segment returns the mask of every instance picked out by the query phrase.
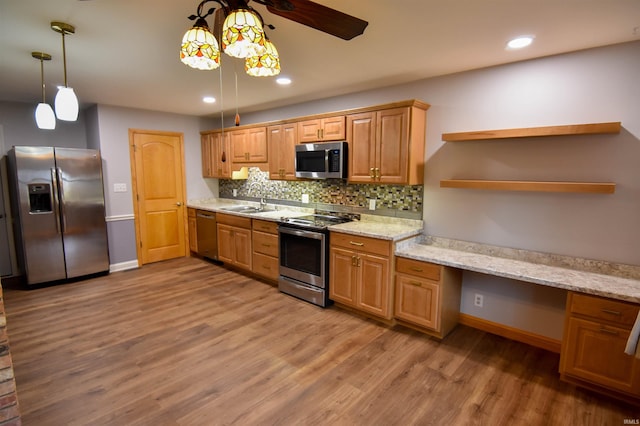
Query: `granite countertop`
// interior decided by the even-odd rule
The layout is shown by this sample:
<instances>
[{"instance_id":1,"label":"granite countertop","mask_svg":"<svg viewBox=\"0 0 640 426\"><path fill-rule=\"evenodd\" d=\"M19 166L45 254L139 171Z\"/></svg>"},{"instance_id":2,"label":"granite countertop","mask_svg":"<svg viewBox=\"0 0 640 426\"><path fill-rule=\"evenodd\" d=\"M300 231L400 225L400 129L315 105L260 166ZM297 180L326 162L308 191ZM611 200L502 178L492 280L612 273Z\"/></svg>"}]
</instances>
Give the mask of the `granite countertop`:
<instances>
[{"instance_id":1,"label":"granite countertop","mask_svg":"<svg viewBox=\"0 0 640 426\"><path fill-rule=\"evenodd\" d=\"M307 209L268 204L265 211L248 213L238 212L224 210L223 208L241 205L245 205L259 207L259 203L247 201L231 201L215 199L209 200L191 200L187 202L187 207L203 210L239 216L266 220L273 221L280 221L286 217L297 217L307 215L313 213L313 209Z\"/></svg>"},{"instance_id":2,"label":"granite countertop","mask_svg":"<svg viewBox=\"0 0 640 426\"><path fill-rule=\"evenodd\" d=\"M423 221L418 220L378 217L370 215L363 215L360 221L354 221L328 227L330 231L394 241L398 241L420 235L423 231Z\"/></svg>"},{"instance_id":3,"label":"granite countertop","mask_svg":"<svg viewBox=\"0 0 640 426\"><path fill-rule=\"evenodd\" d=\"M556 266L465 251L442 247L430 244L420 239L412 239L397 246L395 254L401 257L430 262L443 265L527 282L631 302L640 303L640 280L636 277L623 277L608 274Z\"/></svg>"}]
</instances>

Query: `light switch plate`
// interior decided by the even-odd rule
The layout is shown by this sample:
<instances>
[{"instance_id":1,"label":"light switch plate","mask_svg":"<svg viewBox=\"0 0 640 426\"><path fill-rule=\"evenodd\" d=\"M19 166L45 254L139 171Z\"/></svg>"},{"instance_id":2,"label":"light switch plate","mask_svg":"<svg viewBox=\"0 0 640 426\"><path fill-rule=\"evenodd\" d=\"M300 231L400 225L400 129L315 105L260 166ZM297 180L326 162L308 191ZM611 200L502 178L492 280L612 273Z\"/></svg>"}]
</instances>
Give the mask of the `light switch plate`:
<instances>
[{"instance_id":1,"label":"light switch plate","mask_svg":"<svg viewBox=\"0 0 640 426\"><path fill-rule=\"evenodd\" d=\"M115 183L114 186L114 192L127 192L127 184L125 183Z\"/></svg>"},{"instance_id":2,"label":"light switch plate","mask_svg":"<svg viewBox=\"0 0 640 426\"><path fill-rule=\"evenodd\" d=\"M376 208L376 199L370 199L369 202L369 210L375 210Z\"/></svg>"},{"instance_id":3,"label":"light switch plate","mask_svg":"<svg viewBox=\"0 0 640 426\"><path fill-rule=\"evenodd\" d=\"M309 203L309 194L302 194L302 203Z\"/></svg>"}]
</instances>

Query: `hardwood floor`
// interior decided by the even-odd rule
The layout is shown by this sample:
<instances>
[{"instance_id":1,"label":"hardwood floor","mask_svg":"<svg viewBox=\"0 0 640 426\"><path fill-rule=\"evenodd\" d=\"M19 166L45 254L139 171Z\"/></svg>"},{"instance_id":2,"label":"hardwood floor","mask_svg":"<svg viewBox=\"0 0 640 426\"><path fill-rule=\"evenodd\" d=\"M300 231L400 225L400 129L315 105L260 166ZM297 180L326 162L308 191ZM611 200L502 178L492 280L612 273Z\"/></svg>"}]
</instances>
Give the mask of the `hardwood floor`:
<instances>
[{"instance_id":1,"label":"hardwood floor","mask_svg":"<svg viewBox=\"0 0 640 426\"><path fill-rule=\"evenodd\" d=\"M558 355L459 325L443 343L403 327L389 328L335 308L323 309L279 293L276 288L197 258L182 258L79 282L26 291L5 288L5 307L23 425L318 425L467 425L548 425L552 424L615 425L640 418L640 409L575 387L558 380Z\"/></svg>"}]
</instances>

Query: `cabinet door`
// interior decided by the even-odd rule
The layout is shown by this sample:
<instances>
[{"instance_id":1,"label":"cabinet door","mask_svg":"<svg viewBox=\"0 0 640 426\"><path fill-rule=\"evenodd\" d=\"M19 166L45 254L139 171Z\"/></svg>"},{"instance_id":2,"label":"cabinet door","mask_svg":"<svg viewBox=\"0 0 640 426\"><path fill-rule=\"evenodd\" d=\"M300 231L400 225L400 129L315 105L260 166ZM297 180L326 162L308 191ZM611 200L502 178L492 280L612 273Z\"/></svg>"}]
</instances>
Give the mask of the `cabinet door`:
<instances>
[{"instance_id":1,"label":"cabinet door","mask_svg":"<svg viewBox=\"0 0 640 426\"><path fill-rule=\"evenodd\" d=\"M231 155L231 159L233 163L244 163L248 161L249 157L247 146L248 146L248 133L246 129L244 130L234 130L229 132L229 138Z\"/></svg>"},{"instance_id":2,"label":"cabinet door","mask_svg":"<svg viewBox=\"0 0 640 426\"><path fill-rule=\"evenodd\" d=\"M337 116L333 117L327 117L322 120L322 133L321 131L322 140L326 141L339 140L345 140L346 135L345 126L345 116Z\"/></svg>"},{"instance_id":3,"label":"cabinet door","mask_svg":"<svg viewBox=\"0 0 640 426\"><path fill-rule=\"evenodd\" d=\"M188 233L189 245L190 251L194 252L198 252L197 239L197 222L196 217L188 216Z\"/></svg>"},{"instance_id":4,"label":"cabinet door","mask_svg":"<svg viewBox=\"0 0 640 426\"><path fill-rule=\"evenodd\" d=\"M234 256L234 264L245 269L250 270L252 269L252 250L251 229L235 228L233 230Z\"/></svg>"},{"instance_id":5,"label":"cabinet door","mask_svg":"<svg viewBox=\"0 0 640 426\"><path fill-rule=\"evenodd\" d=\"M389 270L389 258L364 254L358 254L357 257L357 307L363 310L390 320L392 314L391 307L390 283Z\"/></svg>"},{"instance_id":6,"label":"cabinet door","mask_svg":"<svg viewBox=\"0 0 640 426\"><path fill-rule=\"evenodd\" d=\"M218 223L217 228L218 259L223 262L234 264L234 244L232 236L233 234L233 227L223 224Z\"/></svg>"},{"instance_id":7,"label":"cabinet door","mask_svg":"<svg viewBox=\"0 0 640 426\"><path fill-rule=\"evenodd\" d=\"M356 114L347 116L347 140L349 144L349 160L348 181L351 183L371 183L375 181L375 176L374 172L376 153L376 121L374 111L368 113Z\"/></svg>"},{"instance_id":8,"label":"cabinet door","mask_svg":"<svg viewBox=\"0 0 640 426\"><path fill-rule=\"evenodd\" d=\"M623 354L629 334L629 330L573 317L569 317L563 340L561 368L562 373L579 378L607 387L640 396L640 379L639 362L632 356Z\"/></svg>"},{"instance_id":9,"label":"cabinet door","mask_svg":"<svg viewBox=\"0 0 640 426\"><path fill-rule=\"evenodd\" d=\"M298 123L298 139L299 143L315 142L320 140L321 119L314 119L310 120L302 121Z\"/></svg>"},{"instance_id":10,"label":"cabinet door","mask_svg":"<svg viewBox=\"0 0 640 426\"><path fill-rule=\"evenodd\" d=\"M355 307L357 303L356 298L356 282L354 261L355 257L355 252L333 247L330 250L330 283L329 287L330 299L336 302Z\"/></svg>"},{"instance_id":11,"label":"cabinet door","mask_svg":"<svg viewBox=\"0 0 640 426\"><path fill-rule=\"evenodd\" d=\"M396 278L395 289L396 293L395 302L395 316L400 319L438 331L439 331L439 284L440 283L404 274L397 273Z\"/></svg>"},{"instance_id":12,"label":"cabinet door","mask_svg":"<svg viewBox=\"0 0 640 426\"><path fill-rule=\"evenodd\" d=\"M201 143L202 177L213 177L213 143L211 134L201 135Z\"/></svg>"},{"instance_id":13,"label":"cabinet door","mask_svg":"<svg viewBox=\"0 0 640 426\"><path fill-rule=\"evenodd\" d=\"M394 184L403 184L408 182L409 150L409 108L396 108L377 112L376 123L376 167L377 181L381 183Z\"/></svg>"},{"instance_id":14,"label":"cabinet door","mask_svg":"<svg viewBox=\"0 0 640 426\"><path fill-rule=\"evenodd\" d=\"M267 130L267 140L269 164L269 178L273 180L295 180L295 145L297 142L297 126L295 122L289 124L270 126Z\"/></svg>"},{"instance_id":15,"label":"cabinet door","mask_svg":"<svg viewBox=\"0 0 640 426\"><path fill-rule=\"evenodd\" d=\"M249 154L248 159L249 162L267 162L268 158L266 131L266 127L260 126L262 127L251 128L247 130L246 151Z\"/></svg>"},{"instance_id":16,"label":"cabinet door","mask_svg":"<svg viewBox=\"0 0 640 426\"><path fill-rule=\"evenodd\" d=\"M212 166L213 170L212 173L214 177L221 178L231 178L231 158L229 150L229 132L220 133L215 133L211 135L212 141L212 157L213 155Z\"/></svg>"}]
</instances>

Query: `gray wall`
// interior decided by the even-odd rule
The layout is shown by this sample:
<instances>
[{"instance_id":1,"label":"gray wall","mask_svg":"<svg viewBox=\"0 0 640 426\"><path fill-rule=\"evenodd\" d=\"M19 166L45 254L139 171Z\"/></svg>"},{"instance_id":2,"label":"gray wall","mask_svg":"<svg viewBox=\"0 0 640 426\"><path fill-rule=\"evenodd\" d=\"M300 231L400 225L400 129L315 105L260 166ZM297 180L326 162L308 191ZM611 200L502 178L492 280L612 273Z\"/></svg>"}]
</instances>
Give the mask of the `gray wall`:
<instances>
[{"instance_id":1,"label":"gray wall","mask_svg":"<svg viewBox=\"0 0 640 426\"><path fill-rule=\"evenodd\" d=\"M427 117L424 213L426 234L489 244L640 265L640 166L640 86L638 78L640 67L640 41L462 73L275 110L243 115L244 124L416 98L431 104ZM479 274L464 273L461 310L465 313L554 338L561 338L565 292ZM610 195L533 193L464 190L439 188L439 180L451 178L537 180L611 181L617 184L616 194ZM605 135L541 138L481 142L443 143L441 133L449 132L600 122L621 121L624 128L620 135ZM484 292L484 309L473 308L474 292Z\"/></svg>"}]
</instances>

